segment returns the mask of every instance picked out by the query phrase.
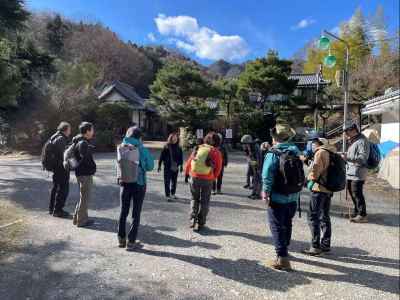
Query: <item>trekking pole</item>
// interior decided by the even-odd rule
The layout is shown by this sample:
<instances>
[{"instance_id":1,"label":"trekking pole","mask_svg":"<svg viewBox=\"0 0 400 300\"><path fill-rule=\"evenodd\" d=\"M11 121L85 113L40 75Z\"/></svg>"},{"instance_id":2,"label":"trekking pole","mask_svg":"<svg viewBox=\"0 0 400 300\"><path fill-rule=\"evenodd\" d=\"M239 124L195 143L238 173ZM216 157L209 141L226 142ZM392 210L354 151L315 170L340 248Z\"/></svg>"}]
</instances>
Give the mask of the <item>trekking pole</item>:
<instances>
[{"instance_id":1,"label":"trekking pole","mask_svg":"<svg viewBox=\"0 0 400 300\"><path fill-rule=\"evenodd\" d=\"M299 193L298 202L298 208L299 218L301 218L301 202L300 195Z\"/></svg>"},{"instance_id":2,"label":"trekking pole","mask_svg":"<svg viewBox=\"0 0 400 300\"><path fill-rule=\"evenodd\" d=\"M350 204L348 198L348 185L346 181L345 190L345 197L346 203L348 207L348 215L350 221L351 218L351 211Z\"/></svg>"}]
</instances>

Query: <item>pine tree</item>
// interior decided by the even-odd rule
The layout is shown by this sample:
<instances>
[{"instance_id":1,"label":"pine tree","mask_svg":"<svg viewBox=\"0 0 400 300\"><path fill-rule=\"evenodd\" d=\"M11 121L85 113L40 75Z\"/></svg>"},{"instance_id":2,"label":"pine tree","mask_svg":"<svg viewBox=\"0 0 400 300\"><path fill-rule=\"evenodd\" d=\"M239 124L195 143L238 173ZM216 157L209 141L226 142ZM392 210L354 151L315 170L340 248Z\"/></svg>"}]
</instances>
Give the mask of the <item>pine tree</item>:
<instances>
[{"instance_id":1,"label":"pine tree","mask_svg":"<svg viewBox=\"0 0 400 300\"><path fill-rule=\"evenodd\" d=\"M189 63L175 61L167 63L157 74L156 79L150 88L152 102L156 105L163 116L173 125L187 127L192 130L196 128L202 128L206 127L208 122L215 119L216 115L216 108L210 107L207 103L207 99L217 95L217 91L201 74L199 70Z\"/></svg>"}]
</instances>

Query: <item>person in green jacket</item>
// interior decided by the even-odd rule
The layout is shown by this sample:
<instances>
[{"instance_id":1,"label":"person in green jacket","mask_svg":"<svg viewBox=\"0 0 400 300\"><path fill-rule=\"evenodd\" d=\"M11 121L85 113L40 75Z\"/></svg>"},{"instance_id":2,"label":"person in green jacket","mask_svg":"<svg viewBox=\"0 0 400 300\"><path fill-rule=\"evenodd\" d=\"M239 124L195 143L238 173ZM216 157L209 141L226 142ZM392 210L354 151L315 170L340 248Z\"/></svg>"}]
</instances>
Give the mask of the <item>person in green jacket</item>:
<instances>
[{"instance_id":1,"label":"person in green jacket","mask_svg":"<svg viewBox=\"0 0 400 300\"><path fill-rule=\"evenodd\" d=\"M154 170L154 159L147 148L144 147L142 141L142 131L137 127L130 127L127 131L125 138L123 139L123 143L136 146L139 150L139 164L137 181L133 183L126 183L120 182L121 190L120 194L121 210L119 219L118 234L119 247L123 248L127 247L127 250L132 250L138 246L138 243L136 242L138 231L140 224L140 219L143 201L145 196L147 180L146 177L146 172ZM126 238L126 220L129 213L131 200L133 202L132 213L132 221L128 236L128 242Z\"/></svg>"}]
</instances>

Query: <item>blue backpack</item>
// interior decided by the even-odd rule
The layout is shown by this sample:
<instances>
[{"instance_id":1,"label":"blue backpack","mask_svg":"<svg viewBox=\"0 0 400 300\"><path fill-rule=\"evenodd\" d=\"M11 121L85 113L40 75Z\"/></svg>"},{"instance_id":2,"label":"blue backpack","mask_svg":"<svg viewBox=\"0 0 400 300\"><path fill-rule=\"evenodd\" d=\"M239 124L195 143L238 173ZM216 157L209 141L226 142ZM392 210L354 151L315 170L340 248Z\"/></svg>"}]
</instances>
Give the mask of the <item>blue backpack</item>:
<instances>
[{"instance_id":1,"label":"blue backpack","mask_svg":"<svg viewBox=\"0 0 400 300\"><path fill-rule=\"evenodd\" d=\"M378 167L380 163L382 157L379 149L377 145L378 144L371 143L370 141L370 151L369 156L367 162L367 168L370 169L374 169Z\"/></svg>"}]
</instances>

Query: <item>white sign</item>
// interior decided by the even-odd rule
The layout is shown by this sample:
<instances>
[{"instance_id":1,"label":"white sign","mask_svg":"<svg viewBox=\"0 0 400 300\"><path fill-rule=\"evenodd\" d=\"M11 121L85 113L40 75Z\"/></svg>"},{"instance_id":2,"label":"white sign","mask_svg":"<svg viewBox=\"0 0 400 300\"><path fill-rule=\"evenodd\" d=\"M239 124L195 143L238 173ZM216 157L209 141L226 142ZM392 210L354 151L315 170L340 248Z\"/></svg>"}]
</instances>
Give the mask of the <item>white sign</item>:
<instances>
[{"instance_id":1,"label":"white sign","mask_svg":"<svg viewBox=\"0 0 400 300\"><path fill-rule=\"evenodd\" d=\"M197 129L196 131L196 135L197 139L203 138L203 129Z\"/></svg>"},{"instance_id":2,"label":"white sign","mask_svg":"<svg viewBox=\"0 0 400 300\"><path fill-rule=\"evenodd\" d=\"M226 131L225 138L230 139L234 138L233 137L233 133L232 129L226 129Z\"/></svg>"}]
</instances>

